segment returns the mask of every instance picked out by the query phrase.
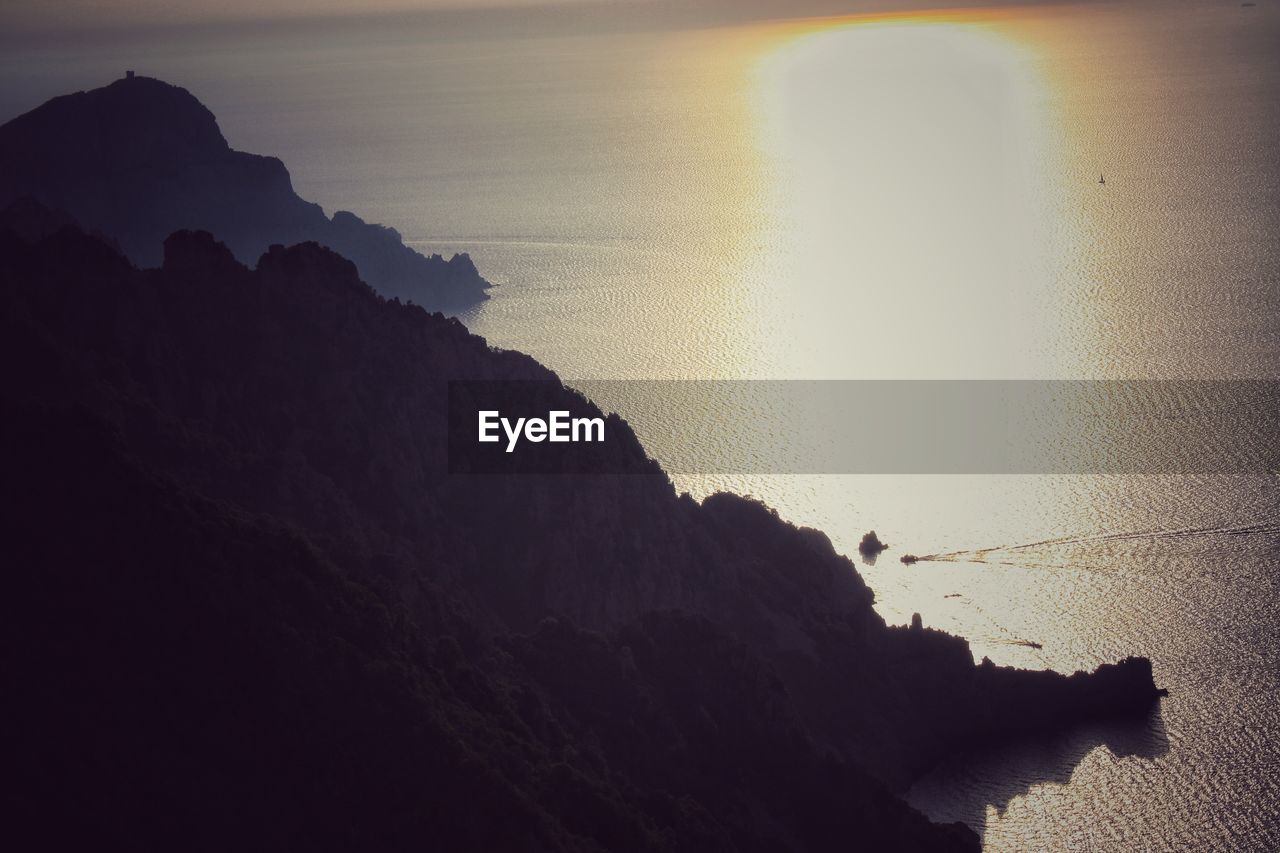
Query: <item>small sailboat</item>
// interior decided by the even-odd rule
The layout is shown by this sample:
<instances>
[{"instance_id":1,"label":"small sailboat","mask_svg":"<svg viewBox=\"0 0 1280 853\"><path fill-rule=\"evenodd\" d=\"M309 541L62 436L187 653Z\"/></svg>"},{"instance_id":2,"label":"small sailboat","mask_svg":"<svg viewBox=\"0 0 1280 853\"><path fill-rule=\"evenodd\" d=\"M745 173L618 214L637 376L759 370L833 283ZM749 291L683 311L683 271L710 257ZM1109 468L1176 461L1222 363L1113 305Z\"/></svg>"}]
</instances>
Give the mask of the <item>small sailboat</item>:
<instances>
[{"instance_id":1,"label":"small sailboat","mask_svg":"<svg viewBox=\"0 0 1280 853\"><path fill-rule=\"evenodd\" d=\"M1100 173L1100 178L1098 183L1101 185L1105 185L1105 180L1104 176Z\"/></svg>"}]
</instances>

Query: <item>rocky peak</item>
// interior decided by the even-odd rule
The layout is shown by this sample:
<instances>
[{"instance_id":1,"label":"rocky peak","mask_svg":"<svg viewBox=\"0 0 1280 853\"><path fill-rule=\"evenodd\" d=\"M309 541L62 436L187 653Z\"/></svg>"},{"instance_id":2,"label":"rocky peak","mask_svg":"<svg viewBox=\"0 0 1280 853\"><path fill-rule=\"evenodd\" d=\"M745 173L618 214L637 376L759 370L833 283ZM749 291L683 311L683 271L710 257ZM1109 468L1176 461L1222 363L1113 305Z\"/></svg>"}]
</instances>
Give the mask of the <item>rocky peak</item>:
<instances>
[{"instance_id":1,"label":"rocky peak","mask_svg":"<svg viewBox=\"0 0 1280 853\"><path fill-rule=\"evenodd\" d=\"M201 230L182 230L172 234L164 242L164 254L163 269L167 272L179 272L195 270L208 271L216 271L240 266L227 246L223 243L216 240L209 232Z\"/></svg>"}]
</instances>

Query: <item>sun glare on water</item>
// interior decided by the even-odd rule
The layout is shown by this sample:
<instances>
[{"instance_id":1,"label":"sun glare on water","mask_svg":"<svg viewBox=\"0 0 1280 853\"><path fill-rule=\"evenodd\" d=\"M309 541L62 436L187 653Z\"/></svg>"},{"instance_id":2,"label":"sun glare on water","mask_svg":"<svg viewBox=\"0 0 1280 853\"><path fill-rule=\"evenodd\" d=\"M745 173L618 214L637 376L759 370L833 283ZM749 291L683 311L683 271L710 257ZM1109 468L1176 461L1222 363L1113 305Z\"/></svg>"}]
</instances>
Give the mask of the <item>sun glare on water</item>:
<instances>
[{"instance_id":1,"label":"sun glare on water","mask_svg":"<svg viewBox=\"0 0 1280 853\"><path fill-rule=\"evenodd\" d=\"M776 46L758 60L754 70L756 130L774 184L776 227L786 234L780 249L761 259L760 278L774 289L779 350L787 353L780 370L787 376L833 378L1022 378L1054 375L1052 312L1055 239L1054 135L1045 104L1047 92L1033 53L995 25L979 17L953 19L909 16L831 20L775 25Z\"/></svg>"}]
</instances>

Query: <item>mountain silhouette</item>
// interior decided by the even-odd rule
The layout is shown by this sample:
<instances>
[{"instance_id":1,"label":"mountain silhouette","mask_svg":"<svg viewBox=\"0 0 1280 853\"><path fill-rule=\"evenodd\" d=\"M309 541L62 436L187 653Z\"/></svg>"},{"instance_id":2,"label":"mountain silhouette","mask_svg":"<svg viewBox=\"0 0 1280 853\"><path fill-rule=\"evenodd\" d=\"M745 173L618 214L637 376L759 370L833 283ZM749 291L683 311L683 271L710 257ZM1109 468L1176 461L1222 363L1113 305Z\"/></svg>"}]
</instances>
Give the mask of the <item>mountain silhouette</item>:
<instances>
[{"instance_id":1,"label":"mountain silhouette","mask_svg":"<svg viewBox=\"0 0 1280 853\"><path fill-rule=\"evenodd\" d=\"M377 295L348 260L314 242L269 248L250 269L208 232L169 235L160 267L140 270L114 248L28 201L0 216L1 543L7 588L0 600L9 777L19 785L6 835L20 843L141 849L398 849L598 851L975 850L979 838L962 824L933 825L896 796L914 775L951 753L1107 718L1146 715L1158 696L1148 660L1135 658L1070 676L975 664L966 641L931 629L886 626L856 568L818 531L792 527L759 502L723 493L699 502L678 493L621 420L611 415L609 452L631 461L600 475L450 475L445 453L451 380L536 380L562 408L601 413L528 356L494 349L455 320Z\"/></svg>"},{"instance_id":2,"label":"mountain silhouette","mask_svg":"<svg viewBox=\"0 0 1280 853\"><path fill-rule=\"evenodd\" d=\"M330 219L318 205L303 200L294 192L288 171L279 159L233 150L225 140L212 113L186 90L152 78L131 75L98 89L58 97L0 127L0 207L26 196L69 215L87 229L109 235L136 264L153 267L161 261L163 239L177 229L204 229L216 232L242 261L252 262L271 245L314 241L332 248L356 263L363 279L383 294L436 308L458 308L486 298L487 285L466 253L445 260L438 255L424 256L405 245L395 229L365 222L353 213L338 210Z\"/></svg>"}]
</instances>

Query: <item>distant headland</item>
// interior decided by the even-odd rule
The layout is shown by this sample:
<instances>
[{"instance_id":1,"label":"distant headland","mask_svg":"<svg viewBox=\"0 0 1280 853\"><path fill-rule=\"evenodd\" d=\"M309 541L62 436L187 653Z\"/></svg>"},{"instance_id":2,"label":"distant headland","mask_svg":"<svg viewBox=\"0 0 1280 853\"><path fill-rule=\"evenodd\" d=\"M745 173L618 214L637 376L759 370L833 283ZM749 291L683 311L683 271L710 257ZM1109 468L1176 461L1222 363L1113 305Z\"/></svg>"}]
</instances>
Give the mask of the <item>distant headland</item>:
<instances>
[{"instance_id":1,"label":"distant headland","mask_svg":"<svg viewBox=\"0 0 1280 853\"><path fill-rule=\"evenodd\" d=\"M467 254L425 256L406 245L394 228L368 223L352 212L339 211L328 217L320 206L297 196L287 169L279 159L234 150L228 145L213 114L186 89L130 72L105 87L58 97L0 126L0 207L27 196L68 215L87 230L107 235L134 263L144 267L161 263L164 238L180 228L215 232L242 262L252 263L272 245L313 241L331 248L355 263L362 279L383 295L449 311L486 299L488 286Z\"/></svg>"}]
</instances>

